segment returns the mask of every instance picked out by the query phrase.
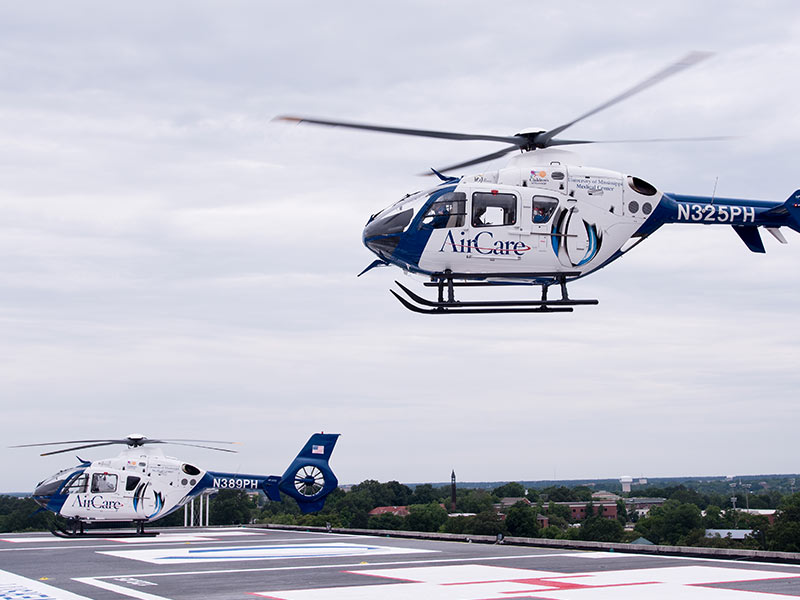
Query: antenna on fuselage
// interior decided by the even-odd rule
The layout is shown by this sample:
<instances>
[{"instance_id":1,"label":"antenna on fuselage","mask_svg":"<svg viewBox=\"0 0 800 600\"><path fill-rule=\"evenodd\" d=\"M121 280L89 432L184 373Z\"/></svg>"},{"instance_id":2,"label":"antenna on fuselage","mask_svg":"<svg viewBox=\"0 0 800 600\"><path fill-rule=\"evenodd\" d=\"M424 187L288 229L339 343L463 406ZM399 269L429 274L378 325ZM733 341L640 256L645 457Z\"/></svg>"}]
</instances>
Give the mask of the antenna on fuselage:
<instances>
[{"instance_id":1,"label":"antenna on fuselage","mask_svg":"<svg viewBox=\"0 0 800 600\"><path fill-rule=\"evenodd\" d=\"M713 204L715 197L718 181L719 177L718 176L715 178L715 182L714 187L712 193L710 204L714 205Z\"/></svg>"}]
</instances>

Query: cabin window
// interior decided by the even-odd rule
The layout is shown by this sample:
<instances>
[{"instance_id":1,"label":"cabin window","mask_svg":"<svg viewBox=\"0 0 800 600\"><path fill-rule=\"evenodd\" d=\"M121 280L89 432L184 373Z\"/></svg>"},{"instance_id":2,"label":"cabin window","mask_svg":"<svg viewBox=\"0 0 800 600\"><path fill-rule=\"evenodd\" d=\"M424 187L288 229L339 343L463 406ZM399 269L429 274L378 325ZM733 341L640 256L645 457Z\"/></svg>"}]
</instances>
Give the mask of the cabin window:
<instances>
[{"instance_id":1,"label":"cabin window","mask_svg":"<svg viewBox=\"0 0 800 600\"><path fill-rule=\"evenodd\" d=\"M63 493L70 494L75 494L86 493L88 480L88 475L81 473L68 482L65 487Z\"/></svg>"},{"instance_id":2,"label":"cabin window","mask_svg":"<svg viewBox=\"0 0 800 600\"><path fill-rule=\"evenodd\" d=\"M532 206L532 220L534 224L540 224L547 223L550 219L555 210L558 205L558 201L554 198L543 196L534 196Z\"/></svg>"},{"instance_id":3,"label":"cabin window","mask_svg":"<svg viewBox=\"0 0 800 600\"><path fill-rule=\"evenodd\" d=\"M442 195L433 202L428 211L422 220L421 226L435 229L460 227L464 226L466 211L466 194L462 192L451 192Z\"/></svg>"},{"instance_id":4,"label":"cabin window","mask_svg":"<svg viewBox=\"0 0 800 600\"><path fill-rule=\"evenodd\" d=\"M134 491L139 483L141 478L137 476L128 476L126 482L126 491Z\"/></svg>"},{"instance_id":5,"label":"cabin window","mask_svg":"<svg viewBox=\"0 0 800 600\"><path fill-rule=\"evenodd\" d=\"M117 487L117 474L99 473L92 474L91 493L104 493L115 492Z\"/></svg>"},{"instance_id":6,"label":"cabin window","mask_svg":"<svg viewBox=\"0 0 800 600\"><path fill-rule=\"evenodd\" d=\"M516 209L517 199L514 194L504 194L493 192L475 192L473 196L472 219L472 227L479 227L502 226L514 225L516 222Z\"/></svg>"}]
</instances>

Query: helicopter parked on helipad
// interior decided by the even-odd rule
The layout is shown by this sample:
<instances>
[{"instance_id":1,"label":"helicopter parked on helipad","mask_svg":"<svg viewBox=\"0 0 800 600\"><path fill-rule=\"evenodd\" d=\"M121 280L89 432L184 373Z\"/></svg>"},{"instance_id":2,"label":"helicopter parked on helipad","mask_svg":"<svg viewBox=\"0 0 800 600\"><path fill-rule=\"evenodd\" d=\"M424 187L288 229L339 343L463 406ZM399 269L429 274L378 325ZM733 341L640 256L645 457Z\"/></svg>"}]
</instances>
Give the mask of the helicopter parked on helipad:
<instances>
[{"instance_id":1,"label":"helicopter parked on helipad","mask_svg":"<svg viewBox=\"0 0 800 600\"><path fill-rule=\"evenodd\" d=\"M227 444L231 442L212 442L204 440L169 440L151 439L138 434L132 434L123 439L81 440L12 446L27 447L76 444L80 445L45 453L41 456L116 444L128 446L116 457L93 461L80 460L81 464L61 471L41 481L31 496L41 507L66 518L73 531L62 530L54 533L68 536L83 533L83 524L90 523L135 522L139 534L144 533L144 524L157 520L175 511L199 495L210 490L231 489L264 492L271 501L281 501L280 491L295 499L303 513L317 512L322 509L327 497L339 484L328 464L339 434L314 433L282 476L233 473L209 471L188 462L166 456L153 445L172 444L229 452L234 450L198 444Z\"/></svg>"},{"instance_id":2,"label":"helicopter parked on helipad","mask_svg":"<svg viewBox=\"0 0 800 600\"><path fill-rule=\"evenodd\" d=\"M442 181L438 186L409 195L370 217L363 232L363 242L378 258L361 273L376 267L392 265L431 278L424 285L438 288L438 298L430 301L397 282L403 294L390 290L407 309L428 314L572 311L575 305L598 304L596 299L571 299L567 292L567 283L602 268L625 254L666 223L730 225L752 252L766 252L758 228L763 227L782 243L787 243L779 229L785 226L800 233L800 189L783 202L681 195L663 192L637 176L583 165L577 155L554 147L599 142L557 137L569 127L644 90L710 56L696 51L575 119L550 130L531 128L509 136L471 134L403 128L282 115L277 120L444 139L493 141L506 144L502 150L432 172ZM541 286L541 298L509 301L456 301L454 287ZM456 178L441 174L499 158L517 150L522 152L503 168ZM627 142L721 140L717 138L617 140ZM548 298L548 289L555 284L560 288L561 298Z\"/></svg>"}]
</instances>

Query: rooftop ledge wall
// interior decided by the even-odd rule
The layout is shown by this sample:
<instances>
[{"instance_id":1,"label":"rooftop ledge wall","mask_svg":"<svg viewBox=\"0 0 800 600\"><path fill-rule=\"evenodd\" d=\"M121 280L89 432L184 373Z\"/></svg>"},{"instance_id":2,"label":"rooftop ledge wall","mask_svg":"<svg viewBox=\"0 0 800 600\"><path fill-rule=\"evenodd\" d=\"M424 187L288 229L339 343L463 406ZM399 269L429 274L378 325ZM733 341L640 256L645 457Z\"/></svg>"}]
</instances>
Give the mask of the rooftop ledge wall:
<instances>
[{"instance_id":1,"label":"rooftop ledge wall","mask_svg":"<svg viewBox=\"0 0 800 600\"><path fill-rule=\"evenodd\" d=\"M659 545L638 545L634 544L539 538L529 538L506 536L499 543L496 536L386 530L338 528L269 524L258 524L247 526L259 528L327 532L363 535L374 537L390 537L459 542L512 545L564 549L618 552L637 554L676 556L695 558L709 558L731 560L746 560L758 562L770 562L800 564L800 553L738 549L691 547Z\"/></svg>"}]
</instances>

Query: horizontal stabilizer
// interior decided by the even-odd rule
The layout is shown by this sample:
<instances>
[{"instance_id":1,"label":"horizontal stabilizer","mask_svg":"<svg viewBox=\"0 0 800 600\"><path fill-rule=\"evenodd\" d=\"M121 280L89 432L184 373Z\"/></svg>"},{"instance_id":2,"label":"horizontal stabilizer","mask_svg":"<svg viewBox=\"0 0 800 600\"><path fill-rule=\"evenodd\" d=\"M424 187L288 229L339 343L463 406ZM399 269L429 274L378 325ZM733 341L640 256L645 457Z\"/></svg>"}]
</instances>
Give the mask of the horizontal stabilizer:
<instances>
[{"instance_id":1,"label":"horizontal stabilizer","mask_svg":"<svg viewBox=\"0 0 800 600\"><path fill-rule=\"evenodd\" d=\"M733 228L742 240L752 252L761 253L765 253L766 251L757 226L740 226L734 225Z\"/></svg>"}]
</instances>

